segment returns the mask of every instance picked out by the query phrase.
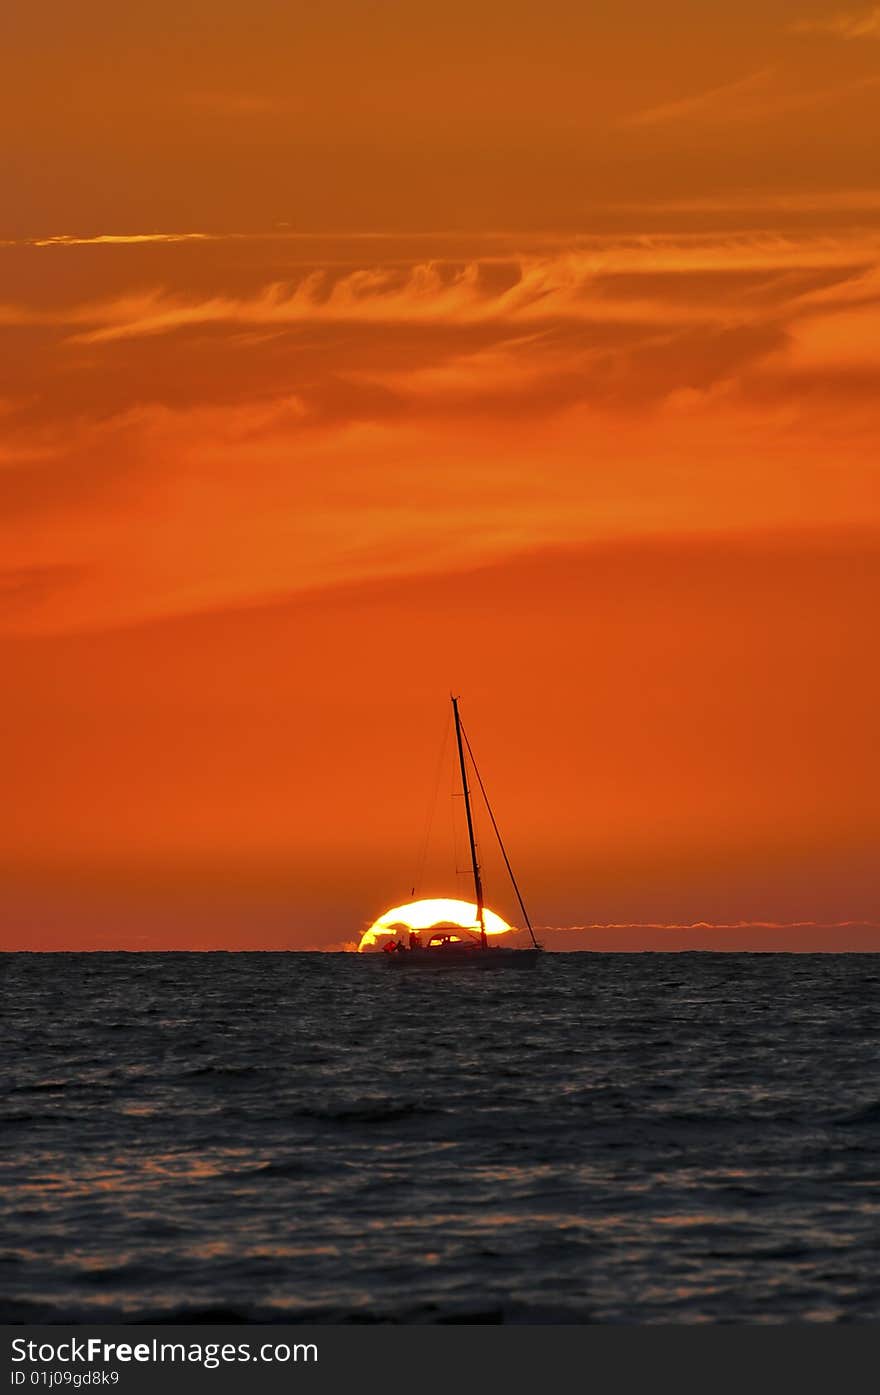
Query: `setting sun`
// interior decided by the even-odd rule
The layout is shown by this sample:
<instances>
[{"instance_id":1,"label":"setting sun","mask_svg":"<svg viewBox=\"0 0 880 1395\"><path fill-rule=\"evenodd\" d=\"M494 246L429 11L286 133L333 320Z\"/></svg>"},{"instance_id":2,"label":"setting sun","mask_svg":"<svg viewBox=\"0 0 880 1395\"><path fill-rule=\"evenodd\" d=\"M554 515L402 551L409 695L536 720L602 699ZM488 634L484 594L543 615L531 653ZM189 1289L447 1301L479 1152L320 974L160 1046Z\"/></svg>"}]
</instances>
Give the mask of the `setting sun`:
<instances>
[{"instance_id":1,"label":"setting sun","mask_svg":"<svg viewBox=\"0 0 880 1395\"><path fill-rule=\"evenodd\" d=\"M435 898L418 900L390 909L377 919L362 936L358 952L363 952L378 946L383 938L392 937L401 932L418 931L446 927L478 932L477 909L475 903L456 899ZM493 911L484 908L485 931L487 935L500 935L511 932L512 927Z\"/></svg>"}]
</instances>

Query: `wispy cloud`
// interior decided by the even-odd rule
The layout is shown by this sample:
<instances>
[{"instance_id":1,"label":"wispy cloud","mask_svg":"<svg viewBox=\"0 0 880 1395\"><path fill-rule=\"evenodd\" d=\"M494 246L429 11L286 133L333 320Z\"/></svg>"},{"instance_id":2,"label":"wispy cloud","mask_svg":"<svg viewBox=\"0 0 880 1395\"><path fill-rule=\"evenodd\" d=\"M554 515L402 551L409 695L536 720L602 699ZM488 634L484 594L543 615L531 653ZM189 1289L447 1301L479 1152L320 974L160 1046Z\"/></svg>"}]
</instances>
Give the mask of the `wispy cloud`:
<instances>
[{"instance_id":1,"label":"wispy cloud","mask_svg":"<svg viewBox=\"0 0 880 1395\"><path fill-rule=\"evenodd\" d=\"M692 95L638 111L625 118L622 124L635 127L659 125L689 119L695 116L715 115L722 113L728 116L740 112L754 110L756 94L767 93L773 74L773 68L765 68L728 83L708 89Z\"/></svg>"},{"instance_id":2,"label":"wispy cloud","mask_svg":"<svg viewBox=\"0 0 880 1395\"><path fill-rule=\"evenodd\" d=\"M194 288L188 254L186 288L137 289L80 302L53 301L41 283L28 303L0 307L9 342L0 483L4 565L13 569L15 624L65 626L200 609L349 580L465 566L527 547L638 532L853 521L877 516L876 482L867 466L877 429L880 233L855 230L841 233L608 235L528 253L417 260L370 247L371 264L344 261L261 287L259 277L273 262L260 251L237 280L224 259L215 280L209 258ZM113 286L131 286L127 255L112 260ZM97 289L105 287L101 256L89 259Z\"/></svg>"},{"instance_id":3,"label":"wispy cloud","mask_svg":"<svg viewBox=\"0 0 880 1395\"><path fill-rule=\"evenodd\" d=\"M156 229L124 232L67 233L0 239L0 249L31 248L59 250L104 247L139 247L152 244L221 243L301 245L310 259L315 248L320 250L326 263L330 265L329 246L344 252L374 244L378 247L431 245L432 249L469 247L478 250L481 261L493 256L508 257L526 247L535 252L556 250L607 250L609 234L596 231L498 228L467 232L438 228L396 233L380 229L353 231L328 228L300 229L281 223L261 230ZM614 245L623 248L643 243L656 216L716 215L720 219L754 213L775 217L810 214L871 213L880 211L880 191L874 186L845 188L819 187L807 189L743 188L702 195L591 202L590 219L625 215L629 221L644 219L645 226L614 233ZM748 87L749 78L726 87L637 113L624 119L635 124L648 124L674 118L724 92ZM687 233L677 232L670 235L681 243L687 241ZM873 86L880 82L872 77L867 80Z\"/></svg>"},{"instance_id":4,"label":"wispy cloud","mask_svg":"<svg viewBox=\"0 0 880 1395\"><path fill-rule=\"evenodd\" d=\"M880 6L874 6L869 9L851 12L841 12L822 18L814 18L798 21L791 26L791 31L798 33L836 36L846 40L861 39L880 39Z\"/></svg>"},{"instance_id":5,"label":"wispy cloud","mask_svg":"<svg viewBox=\"0 0 880 1395\"><path fill-rule=\"evenodd\" d=\"M608 211L648 217L658 213L682 215L698 214L719 216L757 213L777 215L802 214L856 213L880 210L880 190L873 187L843 189L829 188L774 190L752 188L707 195L613 203L606 206Z\"/></svg>"},{"instance_id":6,"label":"wispy cloud","mask_svg":"<svg viewBox=\"0 0 880 1395\"><path fill-rule=\"evenodd\" d=\"M805 928L842 929L859 927L880 928L877 922L864 920L845 920L829 922L810 920L788 921L766 920L739 920L723 922L702 920L687 922L632 921L618 922L601 922L555 926L551 925L535 926L542 931L569 931L584 932L602 930L731 930L749 929L790 930Z\"/></svg>"},{"instance_id":7,"label":"wispy cloud","mask_svg":"<svg viewBox=\"0 0 880 1395\"><path fill-rule=\"evenodd\" d=\"M623 125L633 127L653 127L695 121L717 124L750 123L764 121L775 116L805 111L851 98L854 94L880 87L880 75L870 75L844 83L812 88L792 88L790 83L782 80L774 68L765 68L730 83L686 97L639 111L624 119Z\"/></svg>"},{"instance_id":8,"label":"wispy cloud","mask_svg":"<svg viewBox=\"0 0 880 1395\"><path fill-rule=\"evenodd\" d=\"M853 237L818 236L798 239L775 235L700 237L648 236L621 242L610 240L552 255L507 257L500 267L481 257L463 264L439 260L409 264L377 264L350 271L314 270L291 282L275 282L249 295L186 296L159 288L133 292L112 299L45 309L29 305L0 304L0 326L54 326L74 332L75 342L92 345L224 326L263 330L310 325L534 328L555 324L699 324L723 305L727 324L754 319L755 306L737 307L728 296L718 301L704 291L690 296L657 286L658 278L859 268L874 264L880 256L880 239L872 233ZM630 277L624 293L618 283Z\"/></svg>"},{"instance_id":9,"label":"wispy cloud","mask_svg":"<svg viewBox=\"0 0 880 1395\"><path fill-rule=\"evenodd\" d=\"M69 246L122 245L152 243L180 243L190 241L201 241L216 240L219 235L196 232L171 233L165 232L150 232L130 234L100 234L92 236L79 236L62 234L26 240L26 244L38 247Z\"/></svg>"}]
</instances>

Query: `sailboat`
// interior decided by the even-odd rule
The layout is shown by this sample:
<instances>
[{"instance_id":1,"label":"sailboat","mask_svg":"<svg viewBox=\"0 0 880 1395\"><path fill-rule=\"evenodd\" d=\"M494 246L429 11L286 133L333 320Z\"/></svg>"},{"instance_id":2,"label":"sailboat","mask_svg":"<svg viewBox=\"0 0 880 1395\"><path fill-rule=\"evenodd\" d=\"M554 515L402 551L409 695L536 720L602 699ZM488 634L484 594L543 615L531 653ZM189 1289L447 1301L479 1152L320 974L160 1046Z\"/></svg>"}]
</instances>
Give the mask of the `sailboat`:
<instances>
[{"instance_id":1,"label":"sailboat","mask_svg":"<svg viewBox=\"0 0 880 1395\"><path fill-rule=\"evenodd\" d=\"M461 718L458 697L451 696L457 748L469 843L475 902L475 919L472 926L453 924L436 924L422 933L412 932L387 944L384 949L389 962L399 967L450 967L454 965L470 965L481 968L512 967L532 967L544 950L537 939L514 874ZM487 917L497 920L485 907L482 877L478 858L473 811L465 751L468 755L510 879L531 940L531 945L523 948L493 944L487 931Z\"/></svg>"}]
</instances>

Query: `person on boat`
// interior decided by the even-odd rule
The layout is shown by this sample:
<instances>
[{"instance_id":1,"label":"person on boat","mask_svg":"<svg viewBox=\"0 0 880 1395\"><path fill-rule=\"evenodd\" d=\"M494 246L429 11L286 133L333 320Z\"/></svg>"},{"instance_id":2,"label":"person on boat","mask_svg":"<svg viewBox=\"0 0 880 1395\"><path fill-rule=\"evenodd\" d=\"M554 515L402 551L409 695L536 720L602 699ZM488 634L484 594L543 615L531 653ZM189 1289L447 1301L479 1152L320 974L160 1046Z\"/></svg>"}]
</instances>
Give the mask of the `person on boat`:
<instances>
[{"instance_id":1,"label":"person on boat","mask_svg":"<svg viewBox=\"0 0 880 1395\"><path fill-rule=\"evenodd\" d=\"M409 935L409 950L418 949L422 947L422 941L420 933L415 930L410 930Z\"/></svg>"}]
</instances>

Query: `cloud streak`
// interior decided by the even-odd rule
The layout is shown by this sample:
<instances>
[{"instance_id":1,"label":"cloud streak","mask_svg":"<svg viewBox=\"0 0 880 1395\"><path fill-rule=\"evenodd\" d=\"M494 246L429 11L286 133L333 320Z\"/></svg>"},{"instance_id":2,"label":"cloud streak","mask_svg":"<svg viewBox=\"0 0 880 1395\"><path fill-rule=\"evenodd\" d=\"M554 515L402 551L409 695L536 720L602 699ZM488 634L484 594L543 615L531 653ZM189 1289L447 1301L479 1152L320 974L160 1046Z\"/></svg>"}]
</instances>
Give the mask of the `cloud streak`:
<instances>
[{"instance_id":1,"label":"cloud streak","mask_svg":"<svg viewBox=\"0 0 880 1395\"><path fill-rule=\"evenodd\" d=\"M766 94L773 76L773 68L764 68L733 81L681 98L638 111L623 120L623 126L640 127L658 125L721 113L727 117L754 111L756 94Z\"/></svg>"},{"instance_id":2,"label":"cloud streak","mask_svg":"<svg viewBox=\"0 0 880 1395\"><path fill-rule=\"evenodd\" d=\"M160 288L133 292L111 299L44 309L30 305L0 304L0 326L17 327L53 326L74 331L77 342L90 345L228 326L261 330L309 325L420 326L544 326L555 323L699 323L720 308L705 297L656 291L657 277L695 277L705 274L765 273L841 269L868 265L880 259L880 234L864 233L851 238L823 235L801 238L761 234L724 237L667 237L656 235L622 241L605 240L552 255L523 255L456 262L435 260L406 265L380 263L339 273L317 268L293 282L274 282L249 295L214 294L198 299ZM642 294L615 295L612 278L643 278ZM739 312L729 301L724 311L730 321L754 316L753 306Z\"/></svg>"},{"instance_id":3,"label":"cloud streak","mask_svg":"<svg viewBox=\"0 0 880 1395\"><path fill-rule=\"evenodd\" d=\"M822 35L830 35L849 40L867 39L880 40L880 6L875 6L870 9L852 12L840 12L821 19L812 19L799 21L792 25L792 32L803 34Z\"/></svg>"},{"instance_id":4,"label":"cloud streak","mask_svg":"<svg viewBox=\"0 0 880 1395\"><path fill-rule=\"evenodd\" d=\"M370 244L429 244L433 247L467 244L485 249L497 244L501 255L513 254L524 244L537 249L606 248L608 235L587 231L504 227L462 231L437 227L393 233L379 228L354 231L341 228L293 228L281 222L273 228L258 230L164 229L86 234L62 233L0 239L0 248L68 249L158 246L192 243L290 244L314 244L326 251L328 245L355 248ZM591 200L590 219L625 215L629 221L644 219L649 223L657 215L714 215L720 218L753 213L773 214L775 219L789 215L871 212L880 210L880 192L873 186L845 188L819 187L813 189L750 187L690 196ZM686 103L708 102L715 94L745 88L769 69L682 101ZM627 116L624 121L651 124L651 112L675 111L683 103L673 102ZM636 225L614 235L618 245L638 241L649 229L640 230Z\"/></svg>"},{"instance_id":5,"label":"cloud streak","mask_svg":"<svg viewBox=\"0 0 880 1395\"><path fill-rule=\"evenodd\" d=\"M766 68L724 85L637 112L624 120L623 125L630 127L659 127L692 122L728 124L763 122L775 116L806 111L852 98L856 94L880 87L880 76L870 75L829 86L800 89L780 80L775 69Z\"/></svg>"}]
</instances>

